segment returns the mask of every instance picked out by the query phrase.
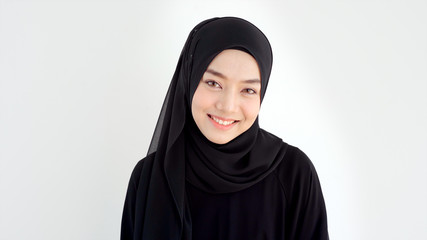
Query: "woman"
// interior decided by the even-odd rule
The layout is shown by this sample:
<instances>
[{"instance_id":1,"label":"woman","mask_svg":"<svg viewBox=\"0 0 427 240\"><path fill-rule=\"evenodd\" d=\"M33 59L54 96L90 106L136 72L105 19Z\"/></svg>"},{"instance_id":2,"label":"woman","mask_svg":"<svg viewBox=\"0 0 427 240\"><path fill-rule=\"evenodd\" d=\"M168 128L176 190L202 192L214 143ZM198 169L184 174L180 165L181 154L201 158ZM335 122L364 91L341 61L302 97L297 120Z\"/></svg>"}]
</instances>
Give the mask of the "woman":
<instances>
[{"instance_id":1,"label":"woman","mask_svg":"<svg viewBox=\"0 0 427 240\"><path fill-rule=\"evenodd\" d=\"M259 128L257 115L269 80L272 63L272 54L270 44L262 32L252 24L242 19L231 17L208 19L197 25L190 34L183 49L160 114L147 156L136 165L130 180L123 213L121 239L204 239L328 239L325 204L316 172L307 156L297 148L285 143L279 138Z\"/></svg>"}]
</instances>

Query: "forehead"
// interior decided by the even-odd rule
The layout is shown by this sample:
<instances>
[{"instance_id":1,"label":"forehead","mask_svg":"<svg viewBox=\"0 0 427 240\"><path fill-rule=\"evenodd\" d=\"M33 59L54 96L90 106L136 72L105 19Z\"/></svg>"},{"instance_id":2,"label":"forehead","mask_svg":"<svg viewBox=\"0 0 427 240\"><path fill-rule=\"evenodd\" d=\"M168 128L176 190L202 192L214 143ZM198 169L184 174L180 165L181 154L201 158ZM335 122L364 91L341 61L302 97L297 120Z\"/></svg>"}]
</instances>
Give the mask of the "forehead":
<instances>
[{"instance_id":1,"label":"forehead","mask_svg":"<svg viewBox=\"0 0 427 240\"><path fill-rule=\"evenodd\" d=\"M260 72L259 67L257 62L253 56L243 51L234 49L227 49L218 54L212 61L209 65L207 69L213 70L222 74L227 78L246 79L252 79L256 78L260 79Z\"/></svg>"}]
</instances>

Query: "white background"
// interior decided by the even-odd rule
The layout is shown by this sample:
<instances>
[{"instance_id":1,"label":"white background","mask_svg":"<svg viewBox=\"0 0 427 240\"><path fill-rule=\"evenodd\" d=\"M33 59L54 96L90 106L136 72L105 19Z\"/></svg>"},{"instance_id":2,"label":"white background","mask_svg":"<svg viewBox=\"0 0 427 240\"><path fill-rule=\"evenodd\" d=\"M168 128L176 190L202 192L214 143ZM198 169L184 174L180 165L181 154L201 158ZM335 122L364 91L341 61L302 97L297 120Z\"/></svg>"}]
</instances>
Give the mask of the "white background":
<instances>
[{"instance_id":1,"label":"white background","mask_svg":"<svg viewBox=\"0 0 427 240\"><path fill-rule=\"evenodd\" d=\"M422 0L398 1L353 1L349 0L297 1L121 1L11 1L0 0L0 239L118 239L123 203L130 174L137 161L145 156L163 100L182 48L189 32L199 21L216 16L239 16L257 25L271 41L274 54L273 70L260 115L260 126L301 149L313 160L319 174L327 206L331 239L427 239L427 2Z\"/></svg>"}]
</instances>

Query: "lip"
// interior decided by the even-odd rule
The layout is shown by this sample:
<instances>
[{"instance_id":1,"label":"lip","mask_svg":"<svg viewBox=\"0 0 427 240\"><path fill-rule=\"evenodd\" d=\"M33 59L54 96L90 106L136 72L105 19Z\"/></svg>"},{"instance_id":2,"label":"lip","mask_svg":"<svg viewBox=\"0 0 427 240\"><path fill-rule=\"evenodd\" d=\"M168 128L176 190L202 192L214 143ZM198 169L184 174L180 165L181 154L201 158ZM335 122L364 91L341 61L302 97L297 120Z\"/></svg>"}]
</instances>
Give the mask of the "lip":
<instances>
[{"instance_id":1,"label":"lip","mask_svg":"<svg viewBox=\"0 0 427 240\"><path fill-rule=\"evenodd\" d=\"M239 121L234 119L230 119L219 117L215 115L209 114L207 114L207 116L213 125L217 128L223 130L227 130L231 128L236 125ZM234 122L226 126L225 125L221 125L211 118L211 116L212 116L223 121L234 121Z\"/></svg>"}]
</instances>

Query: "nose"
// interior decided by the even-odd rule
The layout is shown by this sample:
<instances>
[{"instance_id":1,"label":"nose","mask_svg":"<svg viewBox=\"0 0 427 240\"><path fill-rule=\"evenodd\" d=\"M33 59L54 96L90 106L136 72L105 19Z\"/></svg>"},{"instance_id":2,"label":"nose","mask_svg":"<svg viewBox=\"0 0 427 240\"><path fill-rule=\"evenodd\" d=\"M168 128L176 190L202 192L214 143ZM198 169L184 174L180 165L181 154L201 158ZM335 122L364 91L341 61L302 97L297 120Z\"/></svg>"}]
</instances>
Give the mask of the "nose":
<instances>
[{"instance_id":1,"label":"nose","mask_svg":"<svg viewBox=\"0 0 427 240\"><path fill-rule=\"evenodd\" d=\"M238 107L238 94L234 93L232 92L234 91L224 91L221 95L217 102L216 106L217 108L218 109L224 112L236 112L236 111Z\"/></svg>"}]
</instances>

